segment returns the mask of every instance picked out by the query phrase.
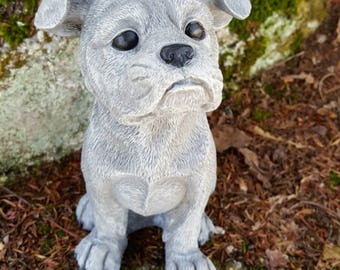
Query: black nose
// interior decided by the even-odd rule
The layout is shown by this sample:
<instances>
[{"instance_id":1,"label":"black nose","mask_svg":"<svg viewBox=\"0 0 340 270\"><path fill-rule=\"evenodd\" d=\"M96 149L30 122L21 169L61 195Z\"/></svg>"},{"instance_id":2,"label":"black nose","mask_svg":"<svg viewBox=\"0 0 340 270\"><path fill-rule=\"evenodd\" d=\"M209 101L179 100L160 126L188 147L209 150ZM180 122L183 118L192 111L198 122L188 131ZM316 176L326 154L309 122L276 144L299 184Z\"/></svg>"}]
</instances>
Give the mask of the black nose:
<instances>
[{"instance_id":1,"label":"black nose","mask_svg":"<svg viewBox=\"0 0 340 270\"><path fill-rule=\"evenodd\" d=\"M160 54L161 58L166 62L164 63L170 64L179 68L183 67L187 64L193 59L194 55L194 50L191 46L183 44L174 44L167 46L163 47Z\"/></svg>"}]
</instances>

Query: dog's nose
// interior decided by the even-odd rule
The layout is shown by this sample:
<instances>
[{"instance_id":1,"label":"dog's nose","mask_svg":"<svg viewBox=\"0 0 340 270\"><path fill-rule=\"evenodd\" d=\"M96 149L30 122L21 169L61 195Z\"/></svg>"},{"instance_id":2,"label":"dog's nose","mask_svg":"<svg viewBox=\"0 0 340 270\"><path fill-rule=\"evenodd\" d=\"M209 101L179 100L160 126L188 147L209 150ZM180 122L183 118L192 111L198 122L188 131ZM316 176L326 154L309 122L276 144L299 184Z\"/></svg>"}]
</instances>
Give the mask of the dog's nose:
<instances>
[{"instance_id":1,"label":"dog's nose","mask_svg":"<svg viewBox=\"0 0 340 270\"><path fill-rule=\"evenodd\" d=\"M191 46L183 44L174 44L167 46L163 47L160 54L161 58L166 62L164 63L170 64L179 68L183 67L187 64L193 59L194 55L194 50Z\"/></svg>"}]
</instances>

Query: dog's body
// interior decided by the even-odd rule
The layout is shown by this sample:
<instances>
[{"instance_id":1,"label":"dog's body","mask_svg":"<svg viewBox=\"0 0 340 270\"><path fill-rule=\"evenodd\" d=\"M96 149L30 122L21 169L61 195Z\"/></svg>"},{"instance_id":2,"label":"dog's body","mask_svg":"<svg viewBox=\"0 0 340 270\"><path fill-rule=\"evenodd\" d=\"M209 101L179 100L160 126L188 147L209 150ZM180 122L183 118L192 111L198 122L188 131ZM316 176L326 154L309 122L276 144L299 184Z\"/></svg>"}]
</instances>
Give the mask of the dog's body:
<instances>
[{"instance_id":1,"label":"dog's body","mask_svg":"<svg viewBox=\"0 0 340 270\"><path fill-rule=\"evenodd\" d=\"M227 24L232 17L244 18L249 14L250 4L248 0L235 2L226 0L138 0L44 0L35 19L36 26L68 36L81 34L80 43L80 64L87 87L96 97L82 152L82 169L86 183L87 194L81 199L77 209L78 219L91 233L81 241L76 250L78 264L81 269L119 269L122 255L127 244L126 234L144 227L155 225L163 228L163 240L166 244L166 270L214 269L213 263L199 251L198 242L204 243L215 230L211 221L203 212L216 183L216 159L215 148L205 113L213 110L220 104L223 81L218 65L218 50L215 29Z\"/></svg>"}]
</instances>

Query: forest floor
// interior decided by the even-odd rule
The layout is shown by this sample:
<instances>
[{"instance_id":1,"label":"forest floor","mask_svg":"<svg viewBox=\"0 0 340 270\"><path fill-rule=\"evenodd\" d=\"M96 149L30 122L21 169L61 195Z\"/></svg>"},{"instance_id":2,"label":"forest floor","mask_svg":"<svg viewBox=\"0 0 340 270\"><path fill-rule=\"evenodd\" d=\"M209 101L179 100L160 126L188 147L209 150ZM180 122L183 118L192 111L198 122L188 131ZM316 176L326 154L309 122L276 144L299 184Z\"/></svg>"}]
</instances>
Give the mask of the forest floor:
<instances>
[{"instance_id":1,"label":"forest floor","mask_svg":"<svg viewBox=\"0 0 340 270\"><path fill-rule=\"evenodd\" d=\"M249 269L340 269L340 50L340 4L333 4L330 14L316 33L305 41L297 54L268 71L263 72L251 80L240 83L240 91L228 94L220 108L209 116L212 131L215 137L218 153L218 178L216 190L212 195L206 211L215 224L225 229L225 235L216 235L201 249L223 270L229 262L241 262ZM86 234L75 221L75 210L78 200L84 192L84 185L80 168L80 153L76 153L61 161L47 164L31 169L29 176L0 188L0 270L39 269L75 269L74 248ZM164 251L160 230L151 228L130 235L128 249L124 257L123 269L157 269L164 263Z\"/></svg>"}]
</instances>

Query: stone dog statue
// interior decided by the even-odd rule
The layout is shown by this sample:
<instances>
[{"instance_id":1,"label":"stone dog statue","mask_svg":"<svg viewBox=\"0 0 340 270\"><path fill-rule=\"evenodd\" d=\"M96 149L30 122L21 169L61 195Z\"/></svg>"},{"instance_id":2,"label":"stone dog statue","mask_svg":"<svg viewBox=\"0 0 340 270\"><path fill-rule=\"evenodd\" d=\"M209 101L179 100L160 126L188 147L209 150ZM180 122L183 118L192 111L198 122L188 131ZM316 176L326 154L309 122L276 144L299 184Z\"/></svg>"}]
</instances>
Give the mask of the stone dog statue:
<instances>
[{"instance_id":1,"label":"stone dog statue","mask_svg":"<svg viewBox=\"0 0 340 270\"><path fill-rule=\"evenodd\" d=\"M228 24L232 18L244 19L249 15L251 7L250 0L43 0L35 17L35 24L39 29L48 30L62 36L80 36L79 60L86 87L93 93L95 100L82 151L82 169L86 184L87 193L82 197L77 208L77 217L86 229L92 231L78 245L75 252L80 269L97 270L120 270L121 259L127 244L127 234L147 226L158 226L162 228L166 252L166 270L198 270L215 269L214 265L199 249L199 244L203 244L217 230L204 212L207 202L216 185L216 151L205 113L217 108L221 101L223 80L218 64L218 45L215 30Z\"/></svg>"}]
</instances>

